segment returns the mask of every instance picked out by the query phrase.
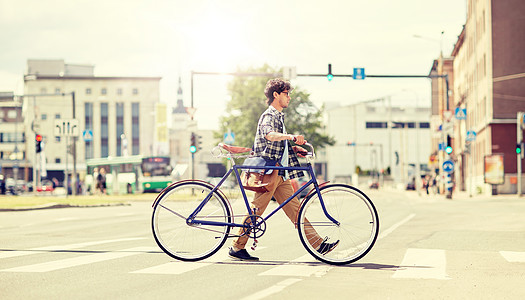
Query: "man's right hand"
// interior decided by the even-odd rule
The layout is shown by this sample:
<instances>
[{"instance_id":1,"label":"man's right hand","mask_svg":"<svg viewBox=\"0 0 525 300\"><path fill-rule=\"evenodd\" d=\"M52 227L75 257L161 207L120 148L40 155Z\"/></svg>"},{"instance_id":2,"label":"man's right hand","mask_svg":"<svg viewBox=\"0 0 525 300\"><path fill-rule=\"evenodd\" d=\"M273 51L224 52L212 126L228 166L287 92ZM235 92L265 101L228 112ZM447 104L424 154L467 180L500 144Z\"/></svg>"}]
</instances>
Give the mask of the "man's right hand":
<instances>
[{"instance_id":1,"label":"man's right hand","mask_svg":"<svg viewBox=\"0 0 525 300\"><path fill-rule=\"evenodd\" d=\"M300 135L295 135L292 140L297 144L299 145L303 145L307 142L304 138L304 136Z\"/></svg>"}]
</instances>

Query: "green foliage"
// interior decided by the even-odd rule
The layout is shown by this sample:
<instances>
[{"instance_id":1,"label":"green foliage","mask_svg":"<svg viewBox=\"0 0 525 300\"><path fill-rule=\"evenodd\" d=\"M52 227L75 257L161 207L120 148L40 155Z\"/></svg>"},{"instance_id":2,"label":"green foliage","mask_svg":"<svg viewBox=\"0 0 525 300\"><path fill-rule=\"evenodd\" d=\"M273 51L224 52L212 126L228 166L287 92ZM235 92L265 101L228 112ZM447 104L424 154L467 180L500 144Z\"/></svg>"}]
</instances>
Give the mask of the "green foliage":
<instances>
[{"instance_id":1,"label":"green foliage","mask_svg":"<svg viewBox=\"0 0 525 300\"><path fill-rule=\"evenodd\" d=\"M270 77L248 77L245 76L241 77L235 77L229 84L228 89L232 99L227 103L226 112L226 116L221 116L221 126L220 131L215 132L215 137L222 140L223 134L230 129L235 133L235 145L247 147L252 147L258 121L260 116L268 107L264 93L265 86ZM327 145L333 145L336 140L323 133L324 125L322 121L323 108L319 109L315 107L309 98L310 95L296 86L294 90L290 95L291 99L289 107L284 110L286 114L285 121L287 132L293 134L302 134L317 150ZM265 73L272 74L281 72L273 69L267 65L260 68L238 71L245 73Z\"/></svg>"}]
</instances>

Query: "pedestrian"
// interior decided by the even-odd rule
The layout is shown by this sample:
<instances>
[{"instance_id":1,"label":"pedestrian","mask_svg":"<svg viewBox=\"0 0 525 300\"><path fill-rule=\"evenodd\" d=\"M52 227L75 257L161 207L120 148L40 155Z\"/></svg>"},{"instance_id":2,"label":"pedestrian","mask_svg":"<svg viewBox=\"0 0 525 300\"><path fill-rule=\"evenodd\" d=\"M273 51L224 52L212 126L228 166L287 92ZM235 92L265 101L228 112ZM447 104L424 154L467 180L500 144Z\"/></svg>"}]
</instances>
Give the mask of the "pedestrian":
<instances>
[{"instance_id":1,"label":"pedestrian","mask_svg":"<svg viewBox=\"0 0 525 300\"><path fill-rule=\"evenodd\" d=\"M91 188L92 189L91 192L93 194L97 194L100 189L99 184L98 178L99 172L98 168L96 166L93 170L93 174Z\"/></svg>"},{"instance_id":2,"label":"pedestrian","mask_svg":"<svg viewBox=\"0 0 525 300\"><path fill-rule=\"evenodd\" d=\"M106 194L106 173L105 168L100 168L100 171L97 177L97 180L100 192L102 193L100 194Z\"/></svg>"},{"instance_id":3,"label":"pedestrian","mask_svg":"<svg viewBox=\"0 0 525 300\"><path fill-rule=\"evenodd\" d=\"M259 119L254 141L254 154L261 157L266 161L266 165L277 165L295 167L300 166L298 155L306 150L298 146L291 146L292 139L298 145L304 145L306 141L303 135L293 135L286 132L283 109L288 107L292 90L291 84L281 79L272 79L267 82L264 92L267 99L268 108L262 114ZM275 182L270 183L270 191L263 193L256 192L251 205L252 211L259 216L263 214L273 196L280 205L294 193L291 179L304 176L302 171L290 171L280 170ZM239 237L234 239L228 256L243 260L258 261L258 257L253 257L246 251L245 246L249 238L244 229L239 228ZM327 238L321 238L311 226L306 233L309 242L319 253L326 254L338 246L339 240L329 243ZM300 203L296 196L288 204L283 207L285 213L295 226ZM248 215L243 222L250 222ZM273 171L268 169L267 174Z\"/></svg>"},{"instance_id":4,"label":"pedestrian","mask_svg":"<svg viewBox=\"0 0 525 300\"><path fill-rule=\"evenodd\" d=\"M429 191L430 181L431 180L429 175L426 175L424 181L424 185L426 190L426 194L429 195Z\"/></svg>"}]
</instances>

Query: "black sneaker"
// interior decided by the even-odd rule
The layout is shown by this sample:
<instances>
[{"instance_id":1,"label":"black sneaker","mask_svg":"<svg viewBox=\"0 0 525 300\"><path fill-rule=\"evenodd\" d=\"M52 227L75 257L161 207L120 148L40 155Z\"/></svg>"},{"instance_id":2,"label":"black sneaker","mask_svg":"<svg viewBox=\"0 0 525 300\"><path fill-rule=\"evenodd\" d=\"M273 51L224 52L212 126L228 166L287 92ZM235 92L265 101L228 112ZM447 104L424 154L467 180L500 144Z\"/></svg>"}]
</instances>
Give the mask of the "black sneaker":
<instances>
[{"instance_id":1,"label":"black sneaker","mask_svg":"<svg viewBox=\"0 0 525 300\"><path fill-rule=\"evenodd\" d=\"M325 237L324 241L321 244L317 250L319 253L324 255L329 253L330 252L339 244L339 240L333 243L327 243L328 237Z\"/></svg>"},{"instance_id":2,"label":"black sneaker","mask_svg":"<svg viewBox=\"0 0 525 300\"><path fill-rule=\"evenodd\" d=\"M247 249L242 249L238 251L234 251L233 248L230 248L229 252L229 256L233 258L236 258L241 260L252 261L259 261L259 258L257 257L252 256L245 250Z\"/></svg>"}]
</instances>

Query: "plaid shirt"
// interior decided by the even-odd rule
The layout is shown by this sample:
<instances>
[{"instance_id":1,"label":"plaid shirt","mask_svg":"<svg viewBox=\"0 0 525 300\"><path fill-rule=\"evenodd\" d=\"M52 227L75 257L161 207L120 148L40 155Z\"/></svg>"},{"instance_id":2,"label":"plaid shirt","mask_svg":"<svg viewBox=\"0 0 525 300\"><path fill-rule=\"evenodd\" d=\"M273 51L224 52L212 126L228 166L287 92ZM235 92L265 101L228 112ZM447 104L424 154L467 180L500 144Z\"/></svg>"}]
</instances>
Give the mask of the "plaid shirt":
<instances>
[{"instance_id":1,"label":"plaid shirt","mask_svg":"<svg viewBox=\"0 0 525 300\"><path fill-rule=\"evenodd\" d=\"M267 110L260 117L254 143L254 151L256 155L262 157L268 161L281 161L285 148L285 143L288 143L288 155L289 159L288 164L291 167L299 167L301 166L289 140L277 141L268 141L265 137L268 133L273 132L284 133L283 131L284 113L277 110L272 106L269 106ZM289 178L295 178L304 176L303 171L292 170L294 171L288 171ZM284 170L280 170L279 175L284 176Z\"/></svg>"}]
</instances>

